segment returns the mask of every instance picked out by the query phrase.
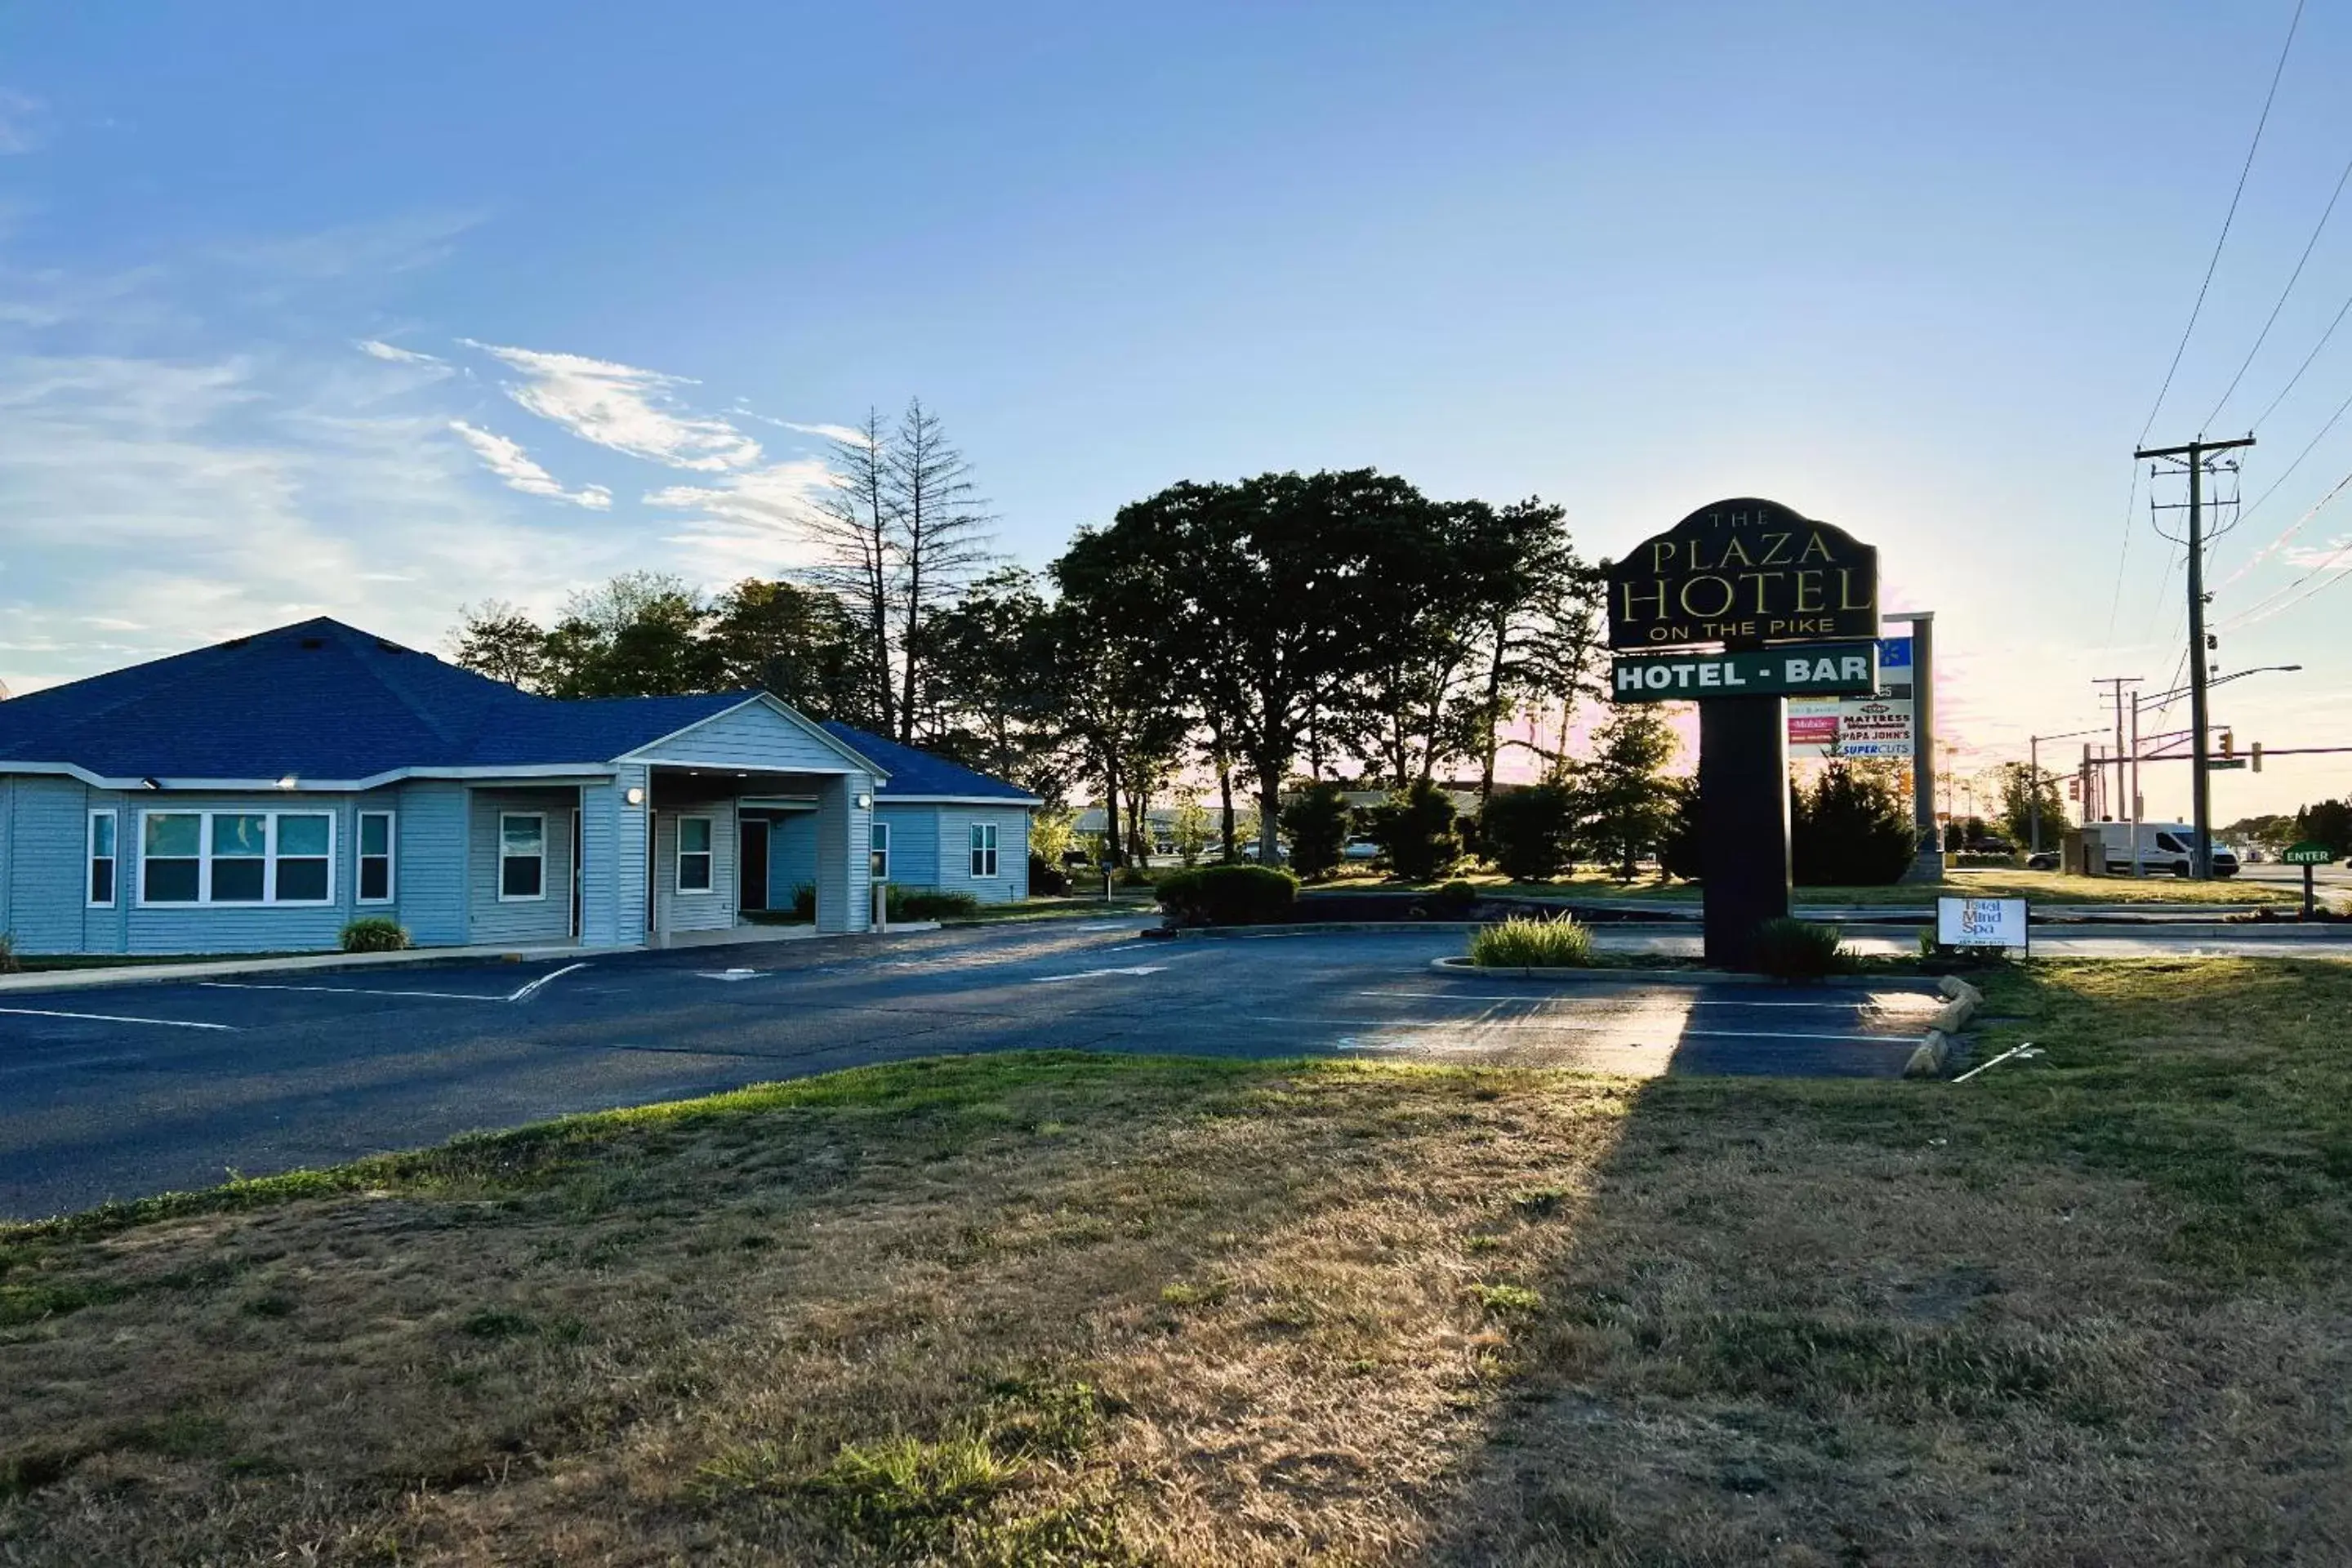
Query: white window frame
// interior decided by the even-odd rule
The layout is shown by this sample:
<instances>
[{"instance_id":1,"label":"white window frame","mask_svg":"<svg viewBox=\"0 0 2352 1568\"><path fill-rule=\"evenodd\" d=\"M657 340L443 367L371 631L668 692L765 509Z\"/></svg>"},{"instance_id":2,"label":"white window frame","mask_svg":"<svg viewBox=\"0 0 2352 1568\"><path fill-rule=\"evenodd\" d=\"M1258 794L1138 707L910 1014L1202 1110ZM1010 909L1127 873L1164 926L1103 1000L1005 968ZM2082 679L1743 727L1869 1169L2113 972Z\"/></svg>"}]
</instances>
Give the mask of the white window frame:
<instances>
[{"instance_id":1,"label":"white window frame","mask_svg":"<svg viewBox=\"0 0 2352 1568\"><path fill-rule=\"evenodd\" d=\"M887 822L876 820L869 824L869 879L887 882L889 879L891 847L890 825Z\"/></svg>"},{"instance_id":2,"label":"white window frame","mask_svg":"<svg viewBox=\"0 0 2352 1568\"><path fill-rule=\"evenodd\" d=\"M543 812L498 812L498 867L497 897L499 902L544 902L548 897L549 866L548 813ZM540 862L539 891L534 894L509 894L506 890L505 865L510 859L525 859L535 858ZM536 856L509 855L507 843L506 826L509 820L533 819L538 823L539 849Z\"/></svg>"},{"instance_id":3,"label":"white window frame","mask_svg":"<svg viewBox=\"0 0 2352 1568\"><path fill-rule=\"evenodd\" d=\"M969 865L971 880L995 879L1001 876L1001 867L998 824L973 822L969 825Z\"/></svg>"},{"instance_id":4,"label":"white window frame","mask_svg":"<svg viewBox=\"0 0 2352 1568\"><path fill-rule=\"evenodd\" d=\"M142 909L181 910L202 908L245 909L273 907L312 909L333 906L337 901L336 856L340 813L329 806L251 809L158 807L137 811L139 849L135 906ZM146 821L152 816L195 816L198 820L198 895L194 900L150 900L146 892ZM259 899L215 900L213 889L214 847L213 820L220 816L259 816L265 819L262 895ZM327 876L326 895L317 899L281 899L277 896L279 819L286 816L323 817L327 824L327 845L324 856ZM116 881L120 889L121 836L118 823ZM317 855L289 858L306 860L322 858Z\"/></svg>"},{"instance_id":5,"label":"white window frame","mask_svg":"<svg viewBox=\"0 0 2352 1568\"><path fill-rule=\"evenodd\" d=\"M89 810L83 887L87 909L110 909L118 907L121 895L121 823L117 810L110 807ZM110 865L109 885L110 896L102 901L91 897L92 879L97 862L103 858ZM112 845L110 853L102 857L97 853L96 828L101 816L111 824Z\"/></svg>"},{"instance_id":6,"label":"white window frame","mask_svg":"<svg viewBox=\"0 0 2352 1568\"><path fill-rule=\"evenodd\" d=\"M711 896L716 893L717 839L714 816L701 814L687 814L675 816L673 830L674 892L680 897ZM684 848L685 825L691 820L703 823L709 830L709 849L691 853L708 861L709 867L706 885L697 888L687 887L684 880L684 869L688 852Z\"/></svg>"},{"instance_id":7,"label":"white window frame","mask_svg":"<svg viewBox=\"0 0 2352 1568\"><path fill-rule=\"evenodd\" d=\"M353 892L355 904L373 907L390 905L397 901L397 815L395 811L370 809L357 812L354 843L354 873ZM365 862L371 858L365 849L365 824L372 817L381 817L385 822L385 847L382 858L385 862L385 894L373 898L363 895Z\"/></svg>"}]
</instances>

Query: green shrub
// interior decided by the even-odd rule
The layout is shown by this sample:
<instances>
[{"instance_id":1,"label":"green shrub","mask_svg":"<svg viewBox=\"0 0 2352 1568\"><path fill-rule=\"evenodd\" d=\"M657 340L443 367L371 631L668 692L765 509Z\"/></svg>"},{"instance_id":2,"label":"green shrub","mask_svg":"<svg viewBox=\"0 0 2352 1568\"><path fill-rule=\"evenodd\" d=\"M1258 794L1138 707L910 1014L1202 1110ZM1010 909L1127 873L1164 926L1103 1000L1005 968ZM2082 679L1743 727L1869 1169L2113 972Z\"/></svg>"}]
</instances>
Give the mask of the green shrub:
<instances>
[{"instance_id":1,"label":"green shrub","mask_svg":"<svg viewBox=\"0 0 2352 1568\"><path fill-rule=\"evenodd\" d=\"M1462 854L1462 841L1455 824L1456 812L1450 795L1427 781L1416 781L1408 790L1392 795L1389 803L1370 812L1370 836L1383 847L1398 878L1407 881L1429 881L1450 871Z\"/></svg>"},{"instance_id":2,"label":"green shrub","mask_svg":"<svg viewBox=\"0 0 2352 1568\"><path fill-rule=\"evenodd\" d=\"M1339 785L1326 782L1315 784L1280 809L1279 826L1289 840L1290 864L1298 876L1311 880L1328 877L1338 868L1352 816Z\"/></svg>"},{"instance_id":3,"label":"green shrub","mask_svg":"<svg viewBox=\"0 0 2352 1568\"><path fill-rule=\"evenodd\" d=\"M1295 909L1298 879L1287 872L1271 868L1218 865L1181 871L1160 879L1156 894L1164 916L1172 926L1190 927L1278 923L1287 920Z\"/></svg>"},{"instance_id":4,"label":"green shrub","mask_svg":"<svg viewBox=\"0 0 2352 1568\"><path fill-rule=\"evenodd\" d=\"M890 885L886 895L887 916L892 921L933 920L969 917L980 912L981 901L971 893L923 888L905 888Z\"/></svg>"},{"instance_id":5,"label":"green shrub","mask_svg":"<svg viewBox=\"0 0 2352 1568\"><path fill-rule=\"evenodd\" d=\"M1479 848L1508 877L1517 881L1546 881L1572 868L1575 822L1570 793L1557 784L1542 784L1497 791L1477 820Z\"/></svg>"},{"instance_id":6,"label":"green shrub","mask_svg":"<svg viewBox=\"0 0 2352 1568\"><path fill-rule=\"evenodd\" d=\"M1028 858L1028 892L1031 897L1066 896L1071 890L1071 879L1063 868L1042 855L1033 852Z\"/></svg>"},{"instance_id":7,"label":"green shrub","mask_svg":"<svg viewBox=\"0 0 2352 1568\"><path fill-rule=\"evenodd\" d=\"M1591 963L1592 948L1591 930L1569 918L1551 920L1515 918L1474 931L1468 947L1472 963L1486 967L1531 968L1536 967L1585 967Z\"/></svg>"},{"instance_id":8,"label":"green shrub","mask_svg":"<svg viewBox=\"0 0 2352 1568\"><path fill-rule=\"evenodd\" d=\"M1767 974L1788 980L1817 979L1846 965L1851 958L1836 928L1787 917L1764 921L1757 930L1754 967Z\"/></svg>"},{"instance_id":9,"label":"green shrub","mask_svg":"<svg viewBox=\"0 0 2352 1568\"><path fill-rule=\"evenodd\" d=\"M1910 804L1900 796L1885 776L1833 758L1809 793L1792 790L1791 854L1794 880L1803 887L1889 885L1898 880L1914 862L1918 841Z\"/></svg>"},{"instance_id":10,"label":"green shrub","mask_svg":"<svg viewBox=\"0 0 2352 1568\"><path fill-rule=\"evenodd\" d=\"M341 950L347 952L370 952L404 951L413 946L408 931L394 919L384 916L368 916L353 920L342 928L340 937Z\"/></svg>"}]
</instances>

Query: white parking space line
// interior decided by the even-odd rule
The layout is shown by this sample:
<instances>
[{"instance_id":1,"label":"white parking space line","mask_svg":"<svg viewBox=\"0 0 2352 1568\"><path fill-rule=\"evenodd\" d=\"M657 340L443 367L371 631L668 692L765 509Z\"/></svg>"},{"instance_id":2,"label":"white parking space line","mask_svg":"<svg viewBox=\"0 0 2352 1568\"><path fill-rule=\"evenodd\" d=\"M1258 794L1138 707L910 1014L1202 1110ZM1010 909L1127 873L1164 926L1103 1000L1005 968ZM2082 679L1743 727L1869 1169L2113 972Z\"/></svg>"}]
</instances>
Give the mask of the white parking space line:
<instances>
[{"instance_id":1,"label":"white parking space line","mask_svg":"<svg viewBox=\"0 0 2352 1568\"><path fill-rule=\"evenodd\" d=\"M1143 976L1163 972L1166 965L1145 965L1141 966L1099 968L1065 973L1034 977L1031 984L1045 984L1079 979L1115 975Z\"/></svg>"},{"instance_id":2,"label":"white parking space line","mask_svg":"<svg viewBox=\"0 0 2352 1568\"><path fill-rule=\"evenodd\" d=\"M1746 1031L1664 1026L1619 1020L1594 1022L1541 1019L1418 1020L1389 1018L1319 1018L1266 1016L1249 1018L1251 1023L1323 1024L1341 1027L1385 1029L1397 1037L1412 1037L1411 1034L1448 1033L1479 1034L1495 1030L1521 1030L1541 1033L1590 1033L1635 1036L1654 1034L1678 1038L1736 1038L1916 1044L1913 1037L1848 1033L1822 1033L1777 1030Z\"/></svg>"},{"instance_id":3,"label":"white parking space line","mask_svg":"<svg viewBox=\"0 0 2352 1568\"><path fill-rule=\"evenodd\" d=\"M520 987L504 999L510 1003L518 1003L528 999L555 980L590 966L586 962L575 963L541 976Z\"/></svg>"},{"instance_id":4,"label":"white parking space line","mask_svg":"<svg viewBox=\"0 0 2352 1568\"><path fill-rule=\"evenodd\" d=\"M234 1032L236 1026L215 1023L94 1014L21 1007L0 1007L0 1014L19 1016L176 1027L212 1031Z\"/></svg>"},{"instance_id":5,"label":"white parking space line","mask_svg":"<svg viewBox=\"0 0 2352 1568\"><path fill-rule=\"evenodd\" d=\"M500 1002L509 998L496 994L442 993L434 991L225 982L198 982L204 988L307 993L457 1000L477 1002Z\"/></svg>"}]
</instances>

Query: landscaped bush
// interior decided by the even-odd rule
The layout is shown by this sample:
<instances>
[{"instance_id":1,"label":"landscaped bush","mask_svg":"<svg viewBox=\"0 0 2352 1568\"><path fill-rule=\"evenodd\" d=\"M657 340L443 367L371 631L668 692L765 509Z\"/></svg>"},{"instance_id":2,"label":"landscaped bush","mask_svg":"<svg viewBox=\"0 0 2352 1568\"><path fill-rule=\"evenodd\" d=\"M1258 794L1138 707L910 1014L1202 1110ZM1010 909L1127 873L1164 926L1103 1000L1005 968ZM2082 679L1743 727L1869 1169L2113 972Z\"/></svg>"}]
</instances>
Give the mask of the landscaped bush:
<instances>
[{"instance_id":1,"label":"landscaped bush","mask_svg":"<svg viewBox=\"0 0 2352 1568\"><path fill-rule=\"evenodd\" d=\"M1836 928L1786 917L1767 921L1756 931L1755 967L1763 973L1788 980L1816 979L1847 965L1850 956Z\"/></svg>"},{"instance_id":2,"label":"landscaped bush","mask_svg":"<svg viewBox=\"0 0 2352 1568\"><path fill-rule=\"evenodd\" d=\"M1028 890L1032 897L1066 896L1072 890L1070 878L1060 867L1050 862L1042 854L1033 853L1028 857Z\"/></svg>"},{"instance_id":3,"label":"landscaped bush","mask_svg":"<svg viewBox=\"0 0 2352 1568\"><path fill-rule=\"evenodd\" d=\"M1290 864L1299 876L1310 880L1329 877L1339 867L1352 816L1340 786L1326 782L1315 784L1280 809L1279 826L1289 840Z\"/></svg>"},{"instance_id":4,"label":"landscaped bush","mask_svg":"<svg viewBox=\"0 0 2352 1568\"><path fill-rule=\"evenodd\" d=\"M347 952L372 952L402 951L412 947L410 935L397 921L386 916L368 916L353 920L342 928L340 937L341 949Z\"/></svg>"},{"instance_id":5,"label":"landscaped bush","mask_svg":"<svg viewBox=\"0 0 2352 1568\"><path fill-rule=\"evenodd\" d=\"M893 885L888 888L886 897L887 917L891 921L924 921L973 916L980 911L981 901L971 893L921 888L902 888Z\"/></svg>"},{"instance_id":6,"label":"landscaped bush","mask_svg":"<svg viewBox=\"0 0 2352 1568\"><path fill-rule=\"evenodd\" d=\"M1399 879L1417 882L1433 879L1450 871L1462 854L1462 842L1455 826L1456 812L1450 795L1429 782L1420 780L1370 813L1370 836L1383 848Z\"/></svg>"},{"instance_id":7,"label":"landscaped bush","mask_svg":"<svg viewBox=\"0 0 2352 1568\"><path fill-rule=\"evenodd\" d=\"M1568 917L1553 920L1515 918L1474 931L1468 949L1472 963L1486 967L1585 967L1591 961L1591 931Z\"/></svg>"},{"instance_id":8,"label":"landscaped bush","mask_svg":"<svg viewBox=\"0 0 2352 1568\"><path fill-rule=\"evenodd\" d=\"M1467 918L1479 895L1477 888L1470 882L1457 879L1447 882L1423 900L1423 906L1432 917L1445 920L1459 920Z\"/></svg>"},{"instance_id":9,"label":"landscaped bush","mask_svg":"<svg viewBox=\"0 0 2352 1568\"><path fill-rule=\"evenodd\" d=\"M1852 886L1893 884L1912 866L1918 843L1911 808L1885 778L1843 761L1832 760L1810 792L1792 792L1791 854L1794 881L1804 886Z\"/></svg>"},{"instance_id":10,"label":"landscaped bush","mask_svg":"<svg viewBox=\"0 0 2352 1568\"><path fill-rule=\"evenodd\" d=\"M1557 784L1542 784L1497 791L1476 821L1478 847L1508 877L1517 881L1548 881L1571 867L1575 823L1569 792Z\"/></svg>"},{"instance_id":11,"label":"landscaped bush","mask_svg":"<svg viewBox=\"0 0 2352 1568\"><path fill-rule=\"evenodd\" d=\"M1181 871L1160 879L1157 889L1158 901L1168 922L1180 927L1215 926L1278 923L1290 918L1297 894L1298 879L1287 872L1271 868L1220 865Z\"/></svg>"}]
</instances>

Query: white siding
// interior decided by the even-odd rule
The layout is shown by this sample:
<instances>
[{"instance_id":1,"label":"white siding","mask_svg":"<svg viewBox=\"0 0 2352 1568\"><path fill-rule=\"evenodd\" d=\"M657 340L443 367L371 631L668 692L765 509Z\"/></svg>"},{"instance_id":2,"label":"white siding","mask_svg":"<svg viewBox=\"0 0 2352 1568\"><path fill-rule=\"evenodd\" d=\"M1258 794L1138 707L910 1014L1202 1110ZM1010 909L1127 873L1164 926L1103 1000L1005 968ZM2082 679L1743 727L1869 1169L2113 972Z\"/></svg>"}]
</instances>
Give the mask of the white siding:
<instances>
[{"instance_id":1,"label":"white siding","mask_svg":"<svg viewBox=\"0 0 2352 1568\"><path fill-rule=\"evenodd\" d=\"M1013 901L1027 897L1027 808L1019 806L978 806L950 805L936 806L937 885L941 890L969 892L983 902ZM998 877L976 879L971 875L970 828L974 824L994 824L998 830Z\"/></svg>"},{"instance_id":2,"label":"white siding","mask_svg":"<svg viewBox=\"0 0 2352 1568\"><path fill-rule=\"evenodd\" d=\"M737 922L736 896L740 868L737 854L735 802L731 797L673 808L665 803L655 816L656 931L687 931L730 929ZM679 892L677 886L678 819L682 816L701 816L710 821L712 846L712 887L708 892Z\"/></svg>"},{"instance_id":3,"label":"white siding","mask_svg":"<svg viewBox=\"0 0 2352 1568\"><path fill-rule=\"evenodd\" d=\"M464 944L468 939L468 901L466 871L469 826L467 819L468 790L461 784L446 781L412 781L398 787L396 797L395 880L396 901L392 910L419 946Z\"/></svg>"},{"instance_id":4,"label":"white siding","mask_svg":"<svg viewBox=\"0 0 2352 1568\"><path fill-rule=\"evenodd\" d=\"M853 774L825 781L820 790L817 831L817 927L822 932L864 931L870 928L870 865L867 854L872 811L856 808L856 796L870 792L873 784L866 774Z\"/></svg>"}]
</instances>

